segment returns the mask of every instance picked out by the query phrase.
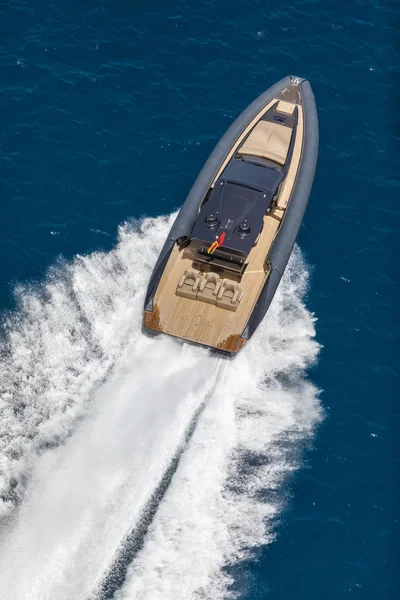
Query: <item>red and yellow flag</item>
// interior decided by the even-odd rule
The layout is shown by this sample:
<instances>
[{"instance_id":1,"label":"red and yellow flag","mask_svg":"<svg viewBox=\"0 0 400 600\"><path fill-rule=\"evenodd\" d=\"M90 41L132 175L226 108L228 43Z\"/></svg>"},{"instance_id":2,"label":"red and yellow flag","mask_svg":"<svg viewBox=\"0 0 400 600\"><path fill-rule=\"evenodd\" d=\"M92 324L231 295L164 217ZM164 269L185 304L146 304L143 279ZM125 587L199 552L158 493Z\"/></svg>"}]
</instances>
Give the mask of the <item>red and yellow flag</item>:
<instances>
[{"instance_id":1,"label":"red and yellow flag","mask_svg":"<svg viewBox=\"0 0 400 600\"><path fill-rule=\"evenodd\" d=\"M216 238L216 239L210 246L207 250L208 255L209 254L213 254L215 250L223 244L225 237L225 232L223 232L220 236Z\"/></svg>"}]
</instances>

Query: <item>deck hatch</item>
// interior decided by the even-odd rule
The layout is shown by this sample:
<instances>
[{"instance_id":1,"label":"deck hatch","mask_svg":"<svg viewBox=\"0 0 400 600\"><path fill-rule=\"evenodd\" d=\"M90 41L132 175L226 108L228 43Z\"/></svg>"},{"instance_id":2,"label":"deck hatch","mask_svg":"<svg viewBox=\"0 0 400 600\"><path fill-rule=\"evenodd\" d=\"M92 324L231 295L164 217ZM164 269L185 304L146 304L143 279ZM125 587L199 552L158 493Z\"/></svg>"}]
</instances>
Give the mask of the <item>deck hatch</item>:
<instances>
[{"instance_id":1,"label":"deck hatch","mask_svg":"<svg viewBox=\"0 0 400 600\"><path fill-rule=\"evenodd\" d=\"M191 239L210 244L224 231L225 239L221 252L232 250L247 256L253 246L263 226L263 218L279 185L283 178L282 172L277 169L253 164L240 159L233 159L217 182L207 202L202 206L192 232Z\"/></svg>"}]
</instances>

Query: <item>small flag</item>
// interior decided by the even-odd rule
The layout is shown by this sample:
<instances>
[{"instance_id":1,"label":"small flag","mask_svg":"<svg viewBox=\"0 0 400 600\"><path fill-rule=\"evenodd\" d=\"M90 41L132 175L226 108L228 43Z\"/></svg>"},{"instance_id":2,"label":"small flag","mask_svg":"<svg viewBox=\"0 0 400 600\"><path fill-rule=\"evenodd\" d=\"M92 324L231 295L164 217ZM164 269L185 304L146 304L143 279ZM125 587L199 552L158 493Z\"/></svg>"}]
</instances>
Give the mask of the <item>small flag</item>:
<instances>
[{"instance_id":1,"label":"small flag","mask_svg":"<svg viewBox=\"0 0 400 600\"><path fill-rule=\"evenodd\" d=\"M220 238L217 238L218 247L222 246L223 242L224 242L225 236L226 235L225 232L221 232L223 233L218 237Z\"/></svg>"},{"instance_id":2,"label":"small flag","mask_svg":"<svg viewBox=\"0 0 400 600\"><path fill-rule=\"evenodd\" d=\"M216 249L218 246L218 242L215 240L209 247L207 250L208 255L209 254L212 254Z\"/></svg>"},{"instance_id":3,"label":"small flag","mask_svg":"<svg viewBox=\"0 0 400 600\"><path fill-rule=\"evenodd\" d=\"M223 232L220 236L216 238L216 239L210 246L207 250L208 255L209 254L213 254L215 250L221 246L222 246L223 243L225 238L225 232Z\"/></svg>"}]
</instances>

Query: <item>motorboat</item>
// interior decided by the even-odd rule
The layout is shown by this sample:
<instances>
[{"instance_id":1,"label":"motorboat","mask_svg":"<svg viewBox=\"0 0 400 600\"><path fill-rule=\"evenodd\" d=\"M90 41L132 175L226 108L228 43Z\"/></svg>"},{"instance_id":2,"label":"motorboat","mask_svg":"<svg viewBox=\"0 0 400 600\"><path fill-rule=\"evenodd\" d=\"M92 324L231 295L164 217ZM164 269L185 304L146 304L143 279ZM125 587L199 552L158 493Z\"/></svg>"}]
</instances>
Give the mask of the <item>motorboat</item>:
<instances>
[{"instance_id":1,"label":"motorboat","mask_svg":"<svg viewBox=\"0 0 400 600\"><path fill-rule=\"evenodd\" d=\"M308 201L315 173L318 150L318 120L314 97L309 81L298 77L288 76L271 87L249 105L234 122L220 140L202 169L178 214L159 256L150 279L145 297L143 327L145 332L155 334L163 333L188 342L202 345L232 357L249 341L268 310L291 254Z\"/></svg>"}]
</instances>

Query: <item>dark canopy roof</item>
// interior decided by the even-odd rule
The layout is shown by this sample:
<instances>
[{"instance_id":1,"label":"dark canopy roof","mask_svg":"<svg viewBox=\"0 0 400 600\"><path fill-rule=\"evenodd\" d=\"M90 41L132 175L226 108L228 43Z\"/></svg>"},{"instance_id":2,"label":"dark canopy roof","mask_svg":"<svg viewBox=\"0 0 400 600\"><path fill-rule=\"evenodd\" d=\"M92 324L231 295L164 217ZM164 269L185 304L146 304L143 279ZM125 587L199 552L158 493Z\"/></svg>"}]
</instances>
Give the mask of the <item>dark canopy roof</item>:
<instances>
[{"instance_id":1,"label":"dark canopy roof","mask_svg":"<svg viewBox=\"0 0 400 600\"><path fill-rule=\"evenodd\" d=\"M261 166L242 159L232 159L217 182L207 202L202 206L192 232L192 239L198 239L210 244L224 231L226 235L222 249L232 249L248 255L255 241L263 226L263 218L278 187L283 178L283 173L277 169L267 166Z\"/></svg>"}]
</instances>

